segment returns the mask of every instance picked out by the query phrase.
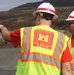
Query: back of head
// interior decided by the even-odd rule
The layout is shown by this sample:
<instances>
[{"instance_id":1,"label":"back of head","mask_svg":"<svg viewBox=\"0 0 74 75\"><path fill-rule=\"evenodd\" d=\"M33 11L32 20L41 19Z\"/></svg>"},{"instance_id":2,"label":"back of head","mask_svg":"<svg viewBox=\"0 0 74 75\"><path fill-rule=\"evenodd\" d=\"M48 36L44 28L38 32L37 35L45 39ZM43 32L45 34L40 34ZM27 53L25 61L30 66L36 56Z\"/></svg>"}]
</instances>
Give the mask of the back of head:
<instances>
[{"instance_id":1,"label":"back of head","mask_svg":"<svg viewBox=\"0 0 74 75\"><path fill-rule=\"evenodd\" d=\"M45 17L46 19L52 18L52 21L53 19L57 19L59 17L56 15L55 8L53 7L53 5L47 2L45 2L39 5L35 12L33 12L33 15L36 16L37 13L43 13L43 17ZM47 16L47 17L46 17ZM53 17L53 18L52 17Z\"/></svg>"},{"instance_id":2,"label":"back of head","mask_svg":"<svg viewBox=\"0 0 74 75\"><path fill-rule=\"evenodd\" d=\"M66 21L70 21L74 20L74 9L69 15L67 19L64 20Z\"/></svg>"},{"instance_id":3,"label":"back of head","mask_svg":"<svg viewBox=\"0 0 74 75\"><path fill-rule=\"evenodd\" d=\"M49 20L53 20L54 15L52 14L47 13L43 12L42 13L43 15L42 16L40 15L43 19Z\"/></svg>"}]
</instances>

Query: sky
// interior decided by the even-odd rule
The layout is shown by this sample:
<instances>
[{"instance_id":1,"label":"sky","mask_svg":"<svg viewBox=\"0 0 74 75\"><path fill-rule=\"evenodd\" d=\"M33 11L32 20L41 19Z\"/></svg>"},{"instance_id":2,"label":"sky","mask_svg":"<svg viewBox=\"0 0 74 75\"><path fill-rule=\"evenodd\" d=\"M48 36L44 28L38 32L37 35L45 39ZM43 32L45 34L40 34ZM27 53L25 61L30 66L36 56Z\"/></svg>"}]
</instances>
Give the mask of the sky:
<instances>
[{"instance_id":1,"label":"sky","mask_svg":"<svg viewBox=\"0 0 74 75\"><path fill-rule=\"evenodd\" d=\"M0 11L7 11L13 8L21 5L24 4L32 2L36 2L41 1L43 0L0 0Z\"/></svg>"}]
</instances>

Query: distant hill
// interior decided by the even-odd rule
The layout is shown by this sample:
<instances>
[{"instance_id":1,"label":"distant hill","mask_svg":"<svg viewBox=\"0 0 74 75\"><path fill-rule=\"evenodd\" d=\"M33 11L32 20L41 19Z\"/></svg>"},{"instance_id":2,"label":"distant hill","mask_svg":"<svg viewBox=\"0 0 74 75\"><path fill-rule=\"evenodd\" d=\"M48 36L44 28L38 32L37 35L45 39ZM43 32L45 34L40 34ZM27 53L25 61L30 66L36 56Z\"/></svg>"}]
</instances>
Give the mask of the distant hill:
<instances>
[{"instance_id":1,"label":"distant hill","mask_svg":"<svg viewBox=\"0 0 74 75\"><path fill-rule=\"evenodd\" d=\"M54 6L74 6L74 0L49 0L51 1L47 0L43 0L43 1L36 2L34 3L30 3L24 4L15 8L16 9L17 8L30 7L36 7L40 4L44 2L49 2Z\"/></svg>"}]
</instances>

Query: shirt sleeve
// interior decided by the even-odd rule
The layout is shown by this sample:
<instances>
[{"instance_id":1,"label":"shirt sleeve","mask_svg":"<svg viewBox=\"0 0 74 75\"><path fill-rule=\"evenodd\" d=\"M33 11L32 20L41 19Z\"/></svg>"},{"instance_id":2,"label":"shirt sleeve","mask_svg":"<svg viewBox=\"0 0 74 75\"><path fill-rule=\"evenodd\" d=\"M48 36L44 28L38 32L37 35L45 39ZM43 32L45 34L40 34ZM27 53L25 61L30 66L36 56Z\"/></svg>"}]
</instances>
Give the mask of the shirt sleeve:
<instances>
[{"instance_id":1,"label":"shirt sleeve","mask_svg":"<svg viewBox=\"0 0 74 75\"><path fill-rule=\"evenodd\" d=\"M69 47L67 46L62 56L62 58L61 62L68 62L72 60L72 56L70 52Z\"/></svg>"},{"instance_id":2,"label":"shirt sleeve","mask_svg":"<svg viewBox=\"0 0 74 75\"><path fill-rule=\"evenodd\" d=\"M18 29L16 30L11 32L9 36L10 36L10 39L14 47L17 47L20 43L20 29Z\"/></svg>"}]
</instances>

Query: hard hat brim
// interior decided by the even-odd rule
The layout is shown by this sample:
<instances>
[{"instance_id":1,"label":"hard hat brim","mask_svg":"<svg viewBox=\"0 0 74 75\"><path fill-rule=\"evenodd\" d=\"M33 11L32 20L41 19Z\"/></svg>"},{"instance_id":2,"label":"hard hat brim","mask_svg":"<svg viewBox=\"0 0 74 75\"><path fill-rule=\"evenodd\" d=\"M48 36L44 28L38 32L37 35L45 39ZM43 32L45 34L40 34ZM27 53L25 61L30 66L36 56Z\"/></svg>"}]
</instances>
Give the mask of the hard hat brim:
<instances>
[{"instance_id":1,"label":"hard hat brim","mask_svg":"<svg viewBox=\"0 0 74 75\"><path fill-rule=\"evenodd\" d=\"M70 19L72 18L68 19L65 19L65 21L70 21L74 20L74 19Z\"/></svg>"},{"instance_id":2,"label":"hard hat brim","mask_svg":"<svg viewBox=\"0 0 74 75\"><path fill-rule=\"evenodd\" d=\"M56 15L54 15L53 20L57 19L59 17Z\"/></svg>"}]
</instances>

